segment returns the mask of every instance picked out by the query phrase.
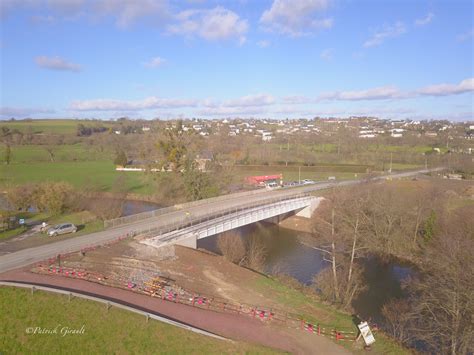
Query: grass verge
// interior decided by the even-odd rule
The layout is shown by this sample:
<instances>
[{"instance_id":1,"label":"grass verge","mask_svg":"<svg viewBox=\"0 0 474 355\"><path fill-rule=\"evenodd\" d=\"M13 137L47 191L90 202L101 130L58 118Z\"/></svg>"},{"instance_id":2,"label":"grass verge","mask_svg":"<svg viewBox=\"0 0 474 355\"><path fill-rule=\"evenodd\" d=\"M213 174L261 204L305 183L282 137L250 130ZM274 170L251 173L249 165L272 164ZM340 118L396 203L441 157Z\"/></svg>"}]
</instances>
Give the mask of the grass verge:
<instances>
[{"instance_id":1,"label":"grass verge","mask_svg":"<svg viewBox=\"0 0 474 355\"><path fill-rule=\"evenodd\" d=\"M249 285L249 287L254 287L258 292L270 296L288 309L297 313L299 317L311 323L342 330L349 329L357 330L350 314L343 312L328 304L324 303L314 295L304 293L294 288L287 285L276 279L263 276L257 279L255 285ZM375 334L376 342L371 348L375 353L384 354L412 354L409 350L402 347L394 340L390 338L380 331ZM339 343L351 351L356 353L364 351L354 345L354 342L345 341Z\"/></svg>"},{"instance_id":2,"label":"grass verge","mask_svg":"<svg viewBox=\"0 0 474 355\"><path fill-rule=\"evenodd\" d=\"M69 302L68 297L39 291L33 294L28 290L0 286L0 334L0 349L6 353L75 354L79 353L90 354L133 353L147 354L166 353L170 354L187 353L272 353L271 349L240 342L226 342L200 335L157 321L146 322L145 317L113 307L108 311L104 305L90 301L72 298ZM27 334L28 330L36 327L47 329L58 329L59 334ZM63 336L60 332L63 327L74 329L84 329L83 334L70 334Z\"/></svg>"}]
</instances>

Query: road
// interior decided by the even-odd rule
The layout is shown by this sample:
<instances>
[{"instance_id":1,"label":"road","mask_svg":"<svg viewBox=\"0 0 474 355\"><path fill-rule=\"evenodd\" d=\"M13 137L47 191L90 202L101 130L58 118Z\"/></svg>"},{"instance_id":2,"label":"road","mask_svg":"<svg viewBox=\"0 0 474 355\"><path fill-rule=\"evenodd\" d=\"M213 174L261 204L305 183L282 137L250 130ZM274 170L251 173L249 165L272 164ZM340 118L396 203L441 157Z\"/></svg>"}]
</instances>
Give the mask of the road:
<instances>
[{"instance_id":1,"label":"road","mask_svg":"<svg viewBox=\"0 0 474 355\"><path fill-rule=\"evenodd\" d=\"M0 273L54 257L58 255L78 251L88 247L102 245L113 241L130 233L146 233L154 229L163 229L168 228L172 225L201 219L210 214L218 214L225 210L235 210L265 202L270 199L278 200L335 186L347 186L361 183L367 180L350 180L338 182L330 182L285 189L278 189L250 196L239 196L233 199L231 194L224 200L209 202L203 200L198 204L188 208L167 213L157 217L146 219L129 224L95 233L80 236L23 250L0 256ZM444 170L442 168L425 169L389 175L392 178L404 178L430 172ZM374 177L374 180L385 180L388 176Z\"/></svg>"}]
</instances>

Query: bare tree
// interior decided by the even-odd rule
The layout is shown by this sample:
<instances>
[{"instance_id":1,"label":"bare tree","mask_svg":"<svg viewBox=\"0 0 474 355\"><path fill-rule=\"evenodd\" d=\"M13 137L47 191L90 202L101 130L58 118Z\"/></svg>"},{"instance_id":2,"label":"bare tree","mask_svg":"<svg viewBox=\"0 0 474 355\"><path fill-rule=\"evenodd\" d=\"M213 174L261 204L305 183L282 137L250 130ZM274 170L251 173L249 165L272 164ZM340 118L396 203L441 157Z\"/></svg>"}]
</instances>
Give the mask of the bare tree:
<instances>
[{"instance_id":1,"label":"bare tree","mask_svg":"<svg viewBox=\"0 0 474 355\"><path fill-rule=\"evenodd\" d=\"M267 251L264 244L258 237L253 235L248 240L246 244L246 250L247 248L245 259L245 265L252 269L259 271L262 271L264 267Z\"/></svg>"},{"instance_id":2,"label":"bare tree","mask_svg":"<svg viewBox=\"0 0 474 355\"><path fill-rule=\"evenodd\" d=\"M471 219L474 214L474 208L470 206L455 212L450 212L441 220L439 228L440 231L431 242L423 262L420 277L409 283L409 289L412 294L413 309L420 317L415 333L418 339L424 340L426 346L435 352L458 354L468 354L474 352L474 224Z\"/></svg>"},{"instance_id":3,"label":"bare tree","mask_svg":"<svg viewBox=\"0 0 474 355\"><path fill-rule=\"evenodd\" d=\"M49 145L45 147L45 149L47 152L49 156L51 162L54 162L55 160L55 156L54 149L57 147L53 145Z\"/></svg>"},{"instance_id":4,"label":"bare tree","mask_svg":"<svg viewBox=\"0 0 474 355\"><path fill-rule=\"evenodd\" d=\"M243 262L246 252L244 243L239 234L233 231L229 231L219 236L217 242L217 246L222 255L229 261L234 263L239 264Z\"/></svg>"},{"instance_id":5,"label":"bare tree","mask_svg":"<svg viewBox=\"0 0 474 355\"><path fill-rule=\"evenodd\" d=\"M414 311L408 301L399 299L394 299L386 303L382 308L382 314L384 318L384 330L391 336L398 340L399 342L408 346L415 338L414 330L418 316Z\"/></svg>"},{"instance_id":6,"label":"bare tree","mask_svg":"<svg viewBox=\"0 0 474 355\"><path fill-rule=\"evenodd\" d=\"M363 290L360 267L357 262L363 249L359 244L360 240L359 232L361 219L359 211L364 200L352 190L347 192L335 191L331 194L330 199L325 201L313 218L313 231L316 238L312 247L324 253L323 258L331 265L315 277L314 281L316 287L324 297L334 302L341 304L343 308L349 308L354 297Z\"/></svg>"}]
</instances>

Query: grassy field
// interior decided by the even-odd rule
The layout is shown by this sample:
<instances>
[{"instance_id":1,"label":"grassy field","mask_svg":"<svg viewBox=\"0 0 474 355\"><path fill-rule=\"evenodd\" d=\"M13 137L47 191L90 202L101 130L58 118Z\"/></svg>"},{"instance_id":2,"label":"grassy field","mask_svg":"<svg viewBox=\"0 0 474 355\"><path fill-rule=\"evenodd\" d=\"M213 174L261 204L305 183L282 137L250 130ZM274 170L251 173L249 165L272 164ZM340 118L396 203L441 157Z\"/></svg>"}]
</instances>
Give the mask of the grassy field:
<instances>
[{"instance_id":1,"label":"grassy field","mask_svg":"<svg viewBox=\"0 0 474 355\"><path fill-rule=\"evenodd\" d=\"M9 231L0 232L0 240L12 238L18 235L19 235L27 230L27 228L23 226L21 226L14 229L8 230Z\"/></svg>"},{"instance_id":2,"label":"grassy field","mask_svg":"<svg viewBox=\"0 0 474 355\"><path fill-rule=\"evenodd\" d=\"M57 162L76 161L95 161L108 160L112 161L114 158L113 152L99 152L95 150L89 149L89 147L83 144L76 144L72 145L58 145L53 147L54 160ZM48 146L42 145L23 145L19 146L13 146L11 149L11 164L20 163L51 162L50 156L47 150Z\"/></svg>"},{"instance_id":3,"label":"grassy field","mask_svg":"<svg viewBox=\"0 0 474 355\"><path fill-rule=\"evenodd\" d=\"M0 164L0 186L7 186L48 181L65 181L78 188L86 187L96 191L111 191L114 182L121 176L125 177L125 187L129 192L144 195L154 194L154 186L148 182L147 176L141 172L117 172L112 161L103 160L101 161L69 161L51 162L47 161L37 162L15 162L9 165ZM362 178L366 175L365 170L367 166L359 165L326 165L307 167L301 167L301 174L299 174L297 166L236 166L234 174L234 183L243 183L246 176L261 175L283 174L284 181L296 181L300 178L321 181L327 180L329 176L334 176L338 180ZM393 164L393 170L415 169L421 166L406 164Z\"/></svg>"},{"instance_id":4,"label":"grassy field","mask_svg":"<svg viewBox=\"0 0 474 355\"><path fill-rule=\"evenodd\" d=\"M47 181L64 181L69 183L78 188L87 187L97 191L109 191L116 180L121 174L125 175L125 186L130 192L135 193L147 194L152 192L152 188L144 182L144 174L134 172L130 173L122 173L116 171L114 164L110 161L81 161L79 162L50 162L22 163L6 165L0 165L0 185L4 186Z\"/></svg>"},{"instance_id":5,"label":"grassy field","mask_svg":"<svg viewBox=\"0 0 474 355\"><path fill-rule=\"evenodd\" d=\"M116 172L113 162L115 155L112 148L101 151L85 143L79 143L70 145L58 145L53 147L54 159L53 163L47 150L49 146L35 145L11 146L11 161L10 165L0 164L0 188L19 184L49 181L65 181L78 188L86 188L97 191L111 191L115 181L121 176L125 176L125 183L123 187L129 192L139 195L149 195L154 193L155 186L149 182L148 178L142 172L132 172L122 173ZM339 164L331 162L327 164L319 164L315 166L302 166L300 174L298 166L268 166L263 165L247 166L236 166L234 176L233 183L238 184L242 183L247 176L258 175L283 174L284 181L296 181L300 179L309 179L317 181L325 181L332 176L339 180L363 178L369 170L388 170L388 163L378 166L362 164ZM5 126L11 129L17 129L23 132L76 135L77 125L81 123L91 126L97 123L93 121L73 120L53 120L7 121L0 122L0 128ZM431 146L405 146L368 144L365 148L369 151L395 152L409 152L419 154L432 150ZM290 153L296 149L312 154L337 153L337 145L330 143L315 143L296 146L290 143ZM418 165L393 163L393 170L416 169ZM286 152L283 144L267 143L266 147L271 150ZM99 122L103 126L110 127L112 122ZM256 151L261 147L255 146Z\"/></svg>"},{"instance_id":6,"label":"grassy field","mask_svg":"<svg viewBox=\"0 0 474 355\"><path fill-rule=\"evenodd\" d=\"M282 304L290 308L299 310L298 316L308 322L315 324L319 324L324 327L329 328L351 329L355 330L356 328L353 322L351 315L337 310L333 307L323 303L314 296L307 295L291 287L290 287L275 279L261 276L254 285L248 285L259 292L270 296ZM379 354L412 354L409 350L402 347L392 339L380 332L375 333L376 342L372 347L372 351ZM354 348L353 342L345 342L339 343L353 352L365 353L365 351Z\"/></svg>"},{"instance_id":7,"label":"grassy field","mask_svg":"<svg viewBox=\"0 0 474 355\"><path fill-rule=\"evenodd\" d=\"M35 133L58 134L76 134L77 130L77 127L79 123L90 125L94 125L94 121L90 121L67 119L37 119L29 121L25 120L17 121L0 121L0 127L7 127L12 130L16 129L24 133ZM111 124L107 122L100 122L100 124L106 127L111 126Z\"/></svg>"},{"instance_id":8,"label":"grassy field","mask_svg":"<svg viewBox=\"0 0 474 355\"><path fill-rule=\"evenodd\" d=\"M427 145L417 145L413 146L405 145L386 145L368 144L365 149L369 152L388 152L399 153L403 152L408 153L419 153L419 154L433 151L433 146ZM301 144L297 148L308 152L321 153L337 153L338 148L337 144L331 143L316 143L314 144ZM285 144L267 143L266 144L267 147L272 150L285 152L287 147ZM441 153L445 153L449 150L445 147L439 146ZM295 151L295 145L290 143L290 151ZM253 148L258 149L258 146Z\"/></svg>"},{"instance_id":9,"label":"grassy field","mask_svg":"<svg viewBox=\"0 0 474 355\"><path fill-rule=\"evenodd\" d=\"M146 322L144 317L127 311L113 308L107 311L104 305L90 301L74 298L70 301L64 296L38 291L33 294L28 290L0 287L0 345L1 353L66 354L117 354L134 353L147 354L166 353L170 354L185 353L272 353L270 349L239 342L230 342L220 341L153 320ZM72 329L84 329L84 334L69 334L65 336L58 334L26 334L29 327L39 327L49 329L68 327Z\"/></svg>"}]
</instances>

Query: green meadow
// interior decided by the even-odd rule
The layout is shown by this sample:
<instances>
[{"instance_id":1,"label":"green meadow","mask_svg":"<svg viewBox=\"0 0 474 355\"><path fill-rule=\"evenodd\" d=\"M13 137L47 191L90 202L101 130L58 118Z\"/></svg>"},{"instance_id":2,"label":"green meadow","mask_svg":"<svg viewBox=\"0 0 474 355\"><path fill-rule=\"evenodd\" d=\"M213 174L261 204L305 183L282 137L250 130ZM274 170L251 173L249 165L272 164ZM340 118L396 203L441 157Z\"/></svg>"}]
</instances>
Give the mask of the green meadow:
<instances>
[{"instance_id":1,"label":"green meadow","mask_svg":"<svg viewBox=\"0 0 474 355\"><path fill-rule=\"evenodd\" d=\"M0 129L3 127L7 127L12 130L18 130L23 133L31 133L58 134L76 134L78 124L82 123L85 124L94 124L94 121L66 119L37 119L33 120L9 121L0 121ZM101 121L100 124L107 127L112 125L110 123Z\"/></svg>"},{"instance_id":2,"label":"green meadow","mask_svg":"<svg viewBox=\"0 0 474 355\"><path fill-rule=\"evenodd\" d=\"M146 178L144 174L139 172L129 172L125 173L117 172L113 163L110 159L109 161L87 161L65 162L43 162L13 163L9 165L0 165L0 186L7 186L48 181L65 181L78 188L87 188L97 191L110 191L114 183L121 175L125 176L125 187L129 192L143 194L147 194L152 192L152 188L146 183Z\"/></svg>"}]
</instances>

